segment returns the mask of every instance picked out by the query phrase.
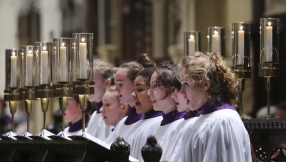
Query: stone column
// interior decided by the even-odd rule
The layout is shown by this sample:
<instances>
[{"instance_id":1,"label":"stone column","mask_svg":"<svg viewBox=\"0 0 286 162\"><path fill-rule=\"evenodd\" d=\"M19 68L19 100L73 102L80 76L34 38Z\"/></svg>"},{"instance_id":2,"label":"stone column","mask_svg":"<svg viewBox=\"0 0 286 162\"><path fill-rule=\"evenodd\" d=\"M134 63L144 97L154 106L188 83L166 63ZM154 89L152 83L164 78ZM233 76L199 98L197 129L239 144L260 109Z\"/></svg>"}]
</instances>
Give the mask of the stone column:
<instances>
[{"instance_id":1,"label":"stone column","mask_svg":"<svg viewBox=\"0 0 286 162\"><path fill-rule=\"evenodd\" d=\"M164 58L165 54L166 56L167 40L167 35L166 31L167 27L166 12L166 1L157 0L152 2L152 26L153 36L152 41L153 47L152 52L152 56L156 59Z\"/></svg>"}]
</instances>

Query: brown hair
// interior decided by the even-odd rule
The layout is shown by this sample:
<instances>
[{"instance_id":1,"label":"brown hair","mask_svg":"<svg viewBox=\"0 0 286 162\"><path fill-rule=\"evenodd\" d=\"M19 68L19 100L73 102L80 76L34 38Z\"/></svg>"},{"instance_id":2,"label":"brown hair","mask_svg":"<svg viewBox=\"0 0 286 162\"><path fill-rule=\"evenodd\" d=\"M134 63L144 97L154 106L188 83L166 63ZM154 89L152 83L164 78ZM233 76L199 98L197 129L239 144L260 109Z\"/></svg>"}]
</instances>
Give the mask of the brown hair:
<instances>
[{"instance_id":1,"label":"brown hair","mask_svg":"<svg viewBox=\"0 0 286 162\"><path fill-rule=\"evenodd\" d=\"M93 62L93 70L97 70L99 72L103 79L107 79L111 78L112 79L114 75L114 71L111 65L112 64L110 64L107 62L97 59L96 58Z\"/></svg>"},{"instance_id":2,"label":"brown hair","mask_svg":"<svg viewBox=\"0 0 286 162\"><path fill-rule=\"evenodd\" d=\"M226 64L222 57L219 53L209 53L205 54L201 53L196 53L196 54L184 57L178 66L179 71L185 69L185 74L189 82L193 83L197 87L202 87L203 83L206 78L209 78L210 82L210 87L208 90L208 95L210 104L215 105L225 102L235 105L237 99L237 95L236 88L238 84L236 75L232 71Z\"/></svg>"},{"instance_id":3,"label":"brown hair","mask_svg":"<svg viewBox=\"0 0 286 162\"><path fill-rule=\"evenodd\" d=\"M145 68L154 67L155 67L155 62L150 58L148 54L144 53L145 54L141 54L137 59L137 61L134 61L121 64L119 68L126 68L128 69L127 76L132 82L134 81L138 73Z\"/></svg>"},{"instance_id":4,"label":"brown hair","mask_svg":"<svg viewBox=\"0 0 286 162\"><path fill-rule=\"evenodd\" d=\"M176 77L176 67L178 66L171 61L162 61L164 62L160 63L156 69L156 72L158 72L158 77L156 81L156 84L164 87L164 88L166 92L166 96L162 99L164 99L175 91L174 90L175 85L179 84L180 83Z\"/></svg>"}]
</instances>

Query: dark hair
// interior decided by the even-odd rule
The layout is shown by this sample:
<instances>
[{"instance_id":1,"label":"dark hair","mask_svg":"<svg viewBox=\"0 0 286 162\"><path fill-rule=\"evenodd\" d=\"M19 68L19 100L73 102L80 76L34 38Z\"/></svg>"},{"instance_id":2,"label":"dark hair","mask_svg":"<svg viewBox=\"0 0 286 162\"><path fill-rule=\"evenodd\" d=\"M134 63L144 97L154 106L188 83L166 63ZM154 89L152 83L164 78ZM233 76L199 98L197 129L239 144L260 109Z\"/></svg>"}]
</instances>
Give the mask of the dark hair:
<instances>
[{"instance_id":1,"label":"dark hair","mask_svg":"<svg viewBox=\"0 0 286 162\"><path fill-rule=\"evenodd\" d=\"M149 82L152 75L156 69L154 68L156 67L150 67L145 69L144 69L139 72L137 76L140 76L144 78L146 82L146 84Z\"/></svg>"},{"instance_id":2,"label":"dark hair","mask_svg":"<svg viewBox=\"0 0 286 162\"><path fill-rule=\"evenodd\" d=\"M177 85L181 83L178 80L176 76L176 67L178 66L171 61L163 61L157 66L156 71L157 73L158 71L158 77L156 81L156 85L157 84L164 87L166 91L166 96L162 99L164 99L168 96L173 93L175 85L177 86ZM150 84L149 82L148 84Z\"/></svg>"},{"instance_id":3,"label":"dark hair","mask_svg":"<svg viewBox=\"0 0 286 162\"><path fill-rule=\"evenodd\" d=\"M149 56L149 55L144 53L138 57L137 61L134 61L121 64L119 68L126 68L128 69L127 76L132 82L134 81L139 72L145 68L154 67L155 67L155 63Z\"/></svg>"}]
</instances>

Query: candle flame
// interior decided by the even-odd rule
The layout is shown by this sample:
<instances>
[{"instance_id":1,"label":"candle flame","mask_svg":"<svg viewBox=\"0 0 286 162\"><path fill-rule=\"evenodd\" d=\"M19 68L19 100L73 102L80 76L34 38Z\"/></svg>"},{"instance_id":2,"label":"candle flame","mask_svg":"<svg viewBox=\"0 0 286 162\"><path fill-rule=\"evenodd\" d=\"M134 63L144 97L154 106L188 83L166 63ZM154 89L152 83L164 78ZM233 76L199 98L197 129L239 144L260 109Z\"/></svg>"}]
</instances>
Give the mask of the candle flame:
<instances>
[{"instance_id":1,"label":"candle flame","mask_svg":"<svg viewBox=\"0 0 286 162\"><path fill-rule=\"evenodd\" d=\"M271 26L271 22L268 22L267 25L270 26Z\"/></svg>"},{"instance_id":2,"label":"candle flame","mask_svg":"<svg viewBox=\"0 0 286 162\"><path fill-rule=\"evenodd\" d=\"M46 50L46 46L45 47L44 45L43 50Z\"/></svg>"},{"instance_id":3,"label":"candle flame","mask_svg":"<svg viewBox=\"0 0 286 162\"><path fill-rule=\"evenodd\" d=\"M240 26L240 30L243 30L243 26Z\"/></svg>"},{"instance_id":4,"label":"candle flame","mask_svg":"<svg viewBox=\"0 0 286 162\"><path fill-rule=\"evenodd\" d=\"M218 35L218 33L215 29L214 34L214 35Z\"/></svg>"},{"instance_id":5,"label":"candle flame","mask_svg":"<svg viewBox=\"0 0 286 162\"><path fill-rule=\"evenodd\" d=\"M12 52L12 56L15 56L16 55L15 52Z\"/></svg>"},{"instance_id":6,"label":"candle flame","mask_svg":"<svg viewBox=\"0 0 286 162\"><path fill-rule=\"evenodd\" d=\"M32 50L29 50L28 53L32 53Z\"/></svg>"},{"instance_id":7,"label":"candle flame","mask_svg":"<svg viewBox=\"0 0 286 162\"><path fill-rule=\"evenodd\" d=\"M63 48L65 45L65 43L62 43Z\"/></svg>"},{"instance_id":8,"label":"candle flame","mask_svg":"<svg viewBox=\"0 0 286 162\"><path fill-rule=\"evenodd\" d=\"M192 35L190 35L190 39L194 39L194 36Z\"/></svg>"},{"instance_id":9,"label":"candle flame","mask_svg":"<svg viewBox=\"0 0 286 162\"><path fill-rule=\"evenodd\" d=\"M209 35L207 35L207 39L209 39Z\"/></svg>"},{"instance_id":10,"label":"candle flame","mask_svg":"<svg viewBox=\"0 0 286 162\"><path fill-rule=\"evenodd\" d=\"M86 41L85 40L85 38L82 38L82 42Z\"/></svg>"}]
</instances>

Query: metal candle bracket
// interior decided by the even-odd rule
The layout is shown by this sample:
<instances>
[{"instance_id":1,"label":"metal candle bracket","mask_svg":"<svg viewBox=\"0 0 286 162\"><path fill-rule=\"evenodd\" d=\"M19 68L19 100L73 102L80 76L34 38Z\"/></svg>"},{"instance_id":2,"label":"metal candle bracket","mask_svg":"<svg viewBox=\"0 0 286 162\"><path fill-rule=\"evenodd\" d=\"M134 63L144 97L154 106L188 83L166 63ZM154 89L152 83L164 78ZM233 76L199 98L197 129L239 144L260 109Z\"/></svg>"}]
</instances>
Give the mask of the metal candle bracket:
<instances>
[{"instance_id":1,"label":"metal candle bracket","mask_svg":"<svg viewBox=\"0 0 286 162\"><path fill-rule=\"evenodd\" d=\"M82 111L82 129L84 133L85 131L85 112L87 108L88 98L88 94L92 94L94 93L94 89L93 84L94 86L94 81L76 81L74 82L73 83L73 93L79 95L80 107Z\"/></svg>"}]
</instances>

